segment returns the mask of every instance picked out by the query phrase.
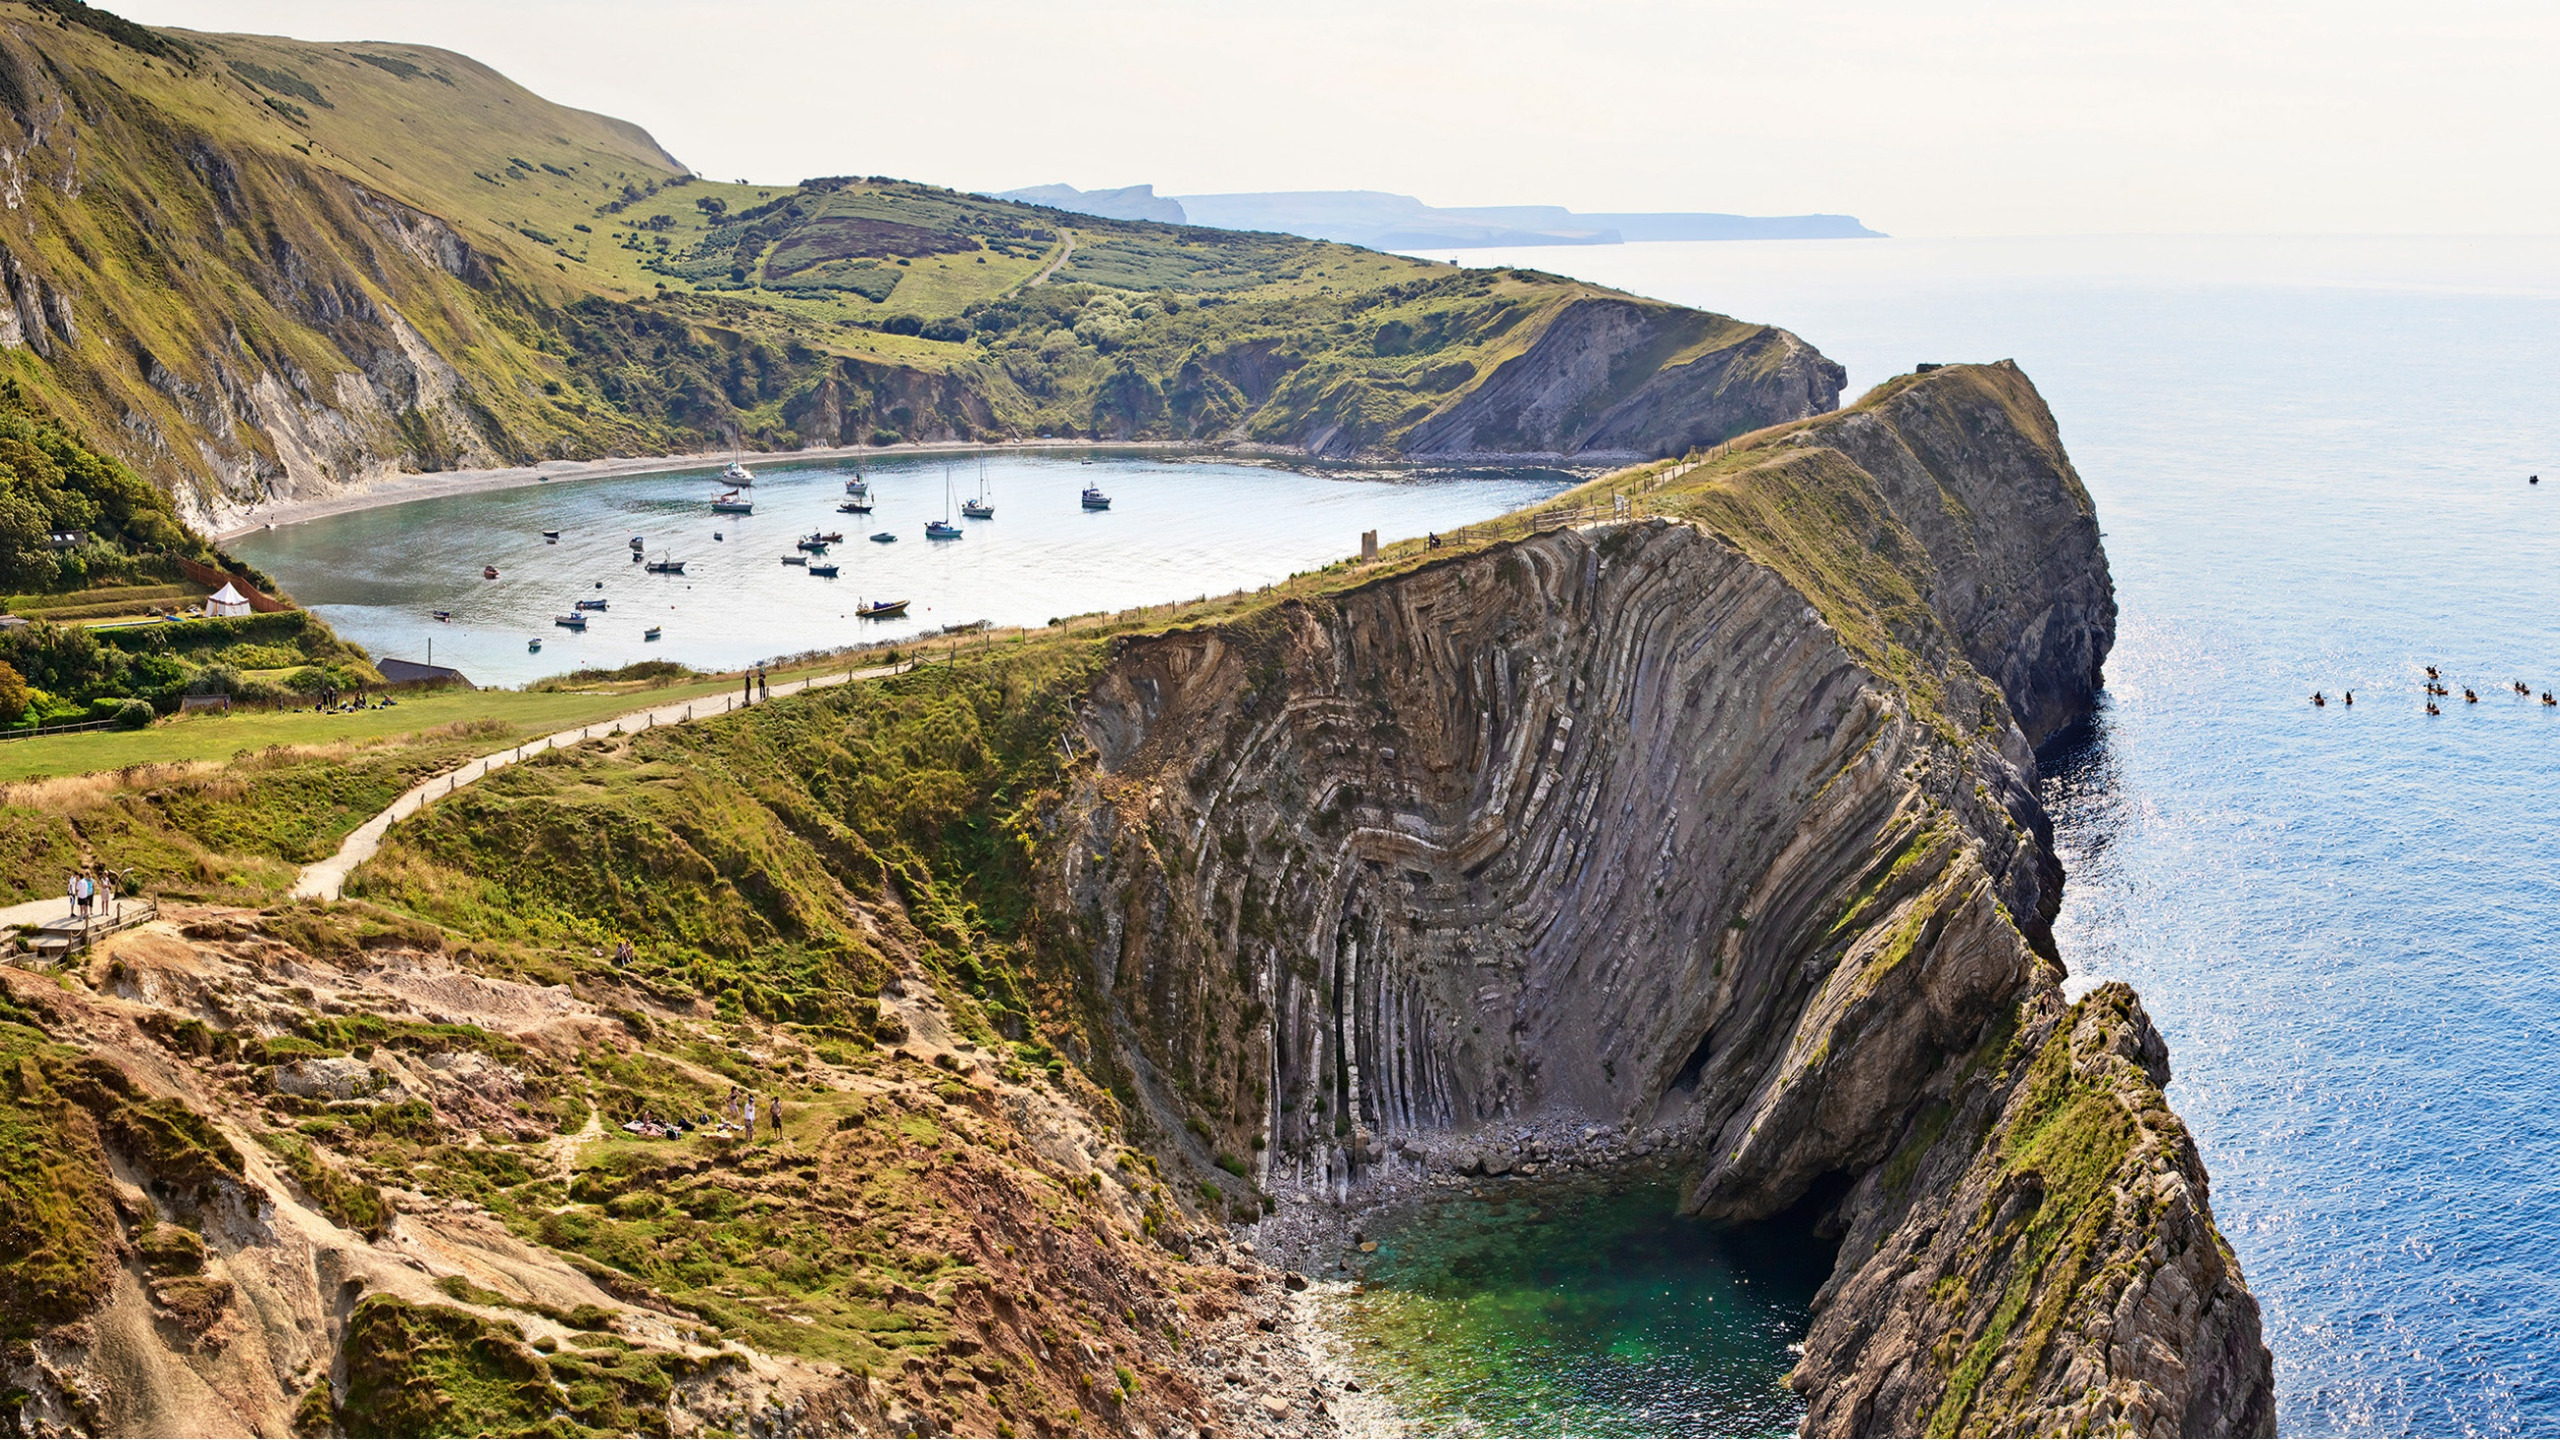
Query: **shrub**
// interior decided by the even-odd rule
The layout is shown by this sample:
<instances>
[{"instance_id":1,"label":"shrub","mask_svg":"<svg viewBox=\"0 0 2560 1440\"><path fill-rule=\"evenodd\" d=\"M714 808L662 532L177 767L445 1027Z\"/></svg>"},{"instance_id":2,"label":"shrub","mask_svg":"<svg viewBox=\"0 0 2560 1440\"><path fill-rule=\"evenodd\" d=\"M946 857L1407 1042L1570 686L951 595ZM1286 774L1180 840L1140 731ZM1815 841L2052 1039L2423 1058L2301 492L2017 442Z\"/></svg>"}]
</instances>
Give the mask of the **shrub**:
<instances>
[{"instance_id":1,"label":"shrub","mask_svg":"<svg viewBox=\"0 0 2560 1440\"><path fill-rule=\"evenodd\" d=\"M0 723L16 723L32 706L32 692L19 672L4 661L0 661Z\"/></svg>"}]
</instances>

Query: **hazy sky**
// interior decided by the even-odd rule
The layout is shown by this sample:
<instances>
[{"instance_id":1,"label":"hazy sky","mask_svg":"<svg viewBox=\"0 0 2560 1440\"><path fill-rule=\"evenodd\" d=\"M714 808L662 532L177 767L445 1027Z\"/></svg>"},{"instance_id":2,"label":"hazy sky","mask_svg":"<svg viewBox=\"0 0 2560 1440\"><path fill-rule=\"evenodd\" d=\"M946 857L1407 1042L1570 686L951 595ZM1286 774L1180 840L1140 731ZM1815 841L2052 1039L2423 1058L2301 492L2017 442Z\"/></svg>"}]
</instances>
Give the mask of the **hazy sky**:
<instances>
[{"instance_id":1,"label":"hazy sky","mask_svg":"<svg viewBox=\"0 0 2560 1440\"><path fill-rule=\"evenodd\" d=\"M1436 204L1559 203L1581 208L1850 213L1897 235L2092 232L2560 233L2560 5L2489 0L2218 0L2074 5L2068 0L1578 3L1568 0L1297 0L1286 3L1016 0L760 0L106 0L145 22L334 39L410 40L465 51L554 99L636 121L703 174L777 182L830 173L882 173L982 190L1062 180L1090 188L1152 181L1161 192L1363 187L1415 193Z\"/></svg>"}]
</instances>

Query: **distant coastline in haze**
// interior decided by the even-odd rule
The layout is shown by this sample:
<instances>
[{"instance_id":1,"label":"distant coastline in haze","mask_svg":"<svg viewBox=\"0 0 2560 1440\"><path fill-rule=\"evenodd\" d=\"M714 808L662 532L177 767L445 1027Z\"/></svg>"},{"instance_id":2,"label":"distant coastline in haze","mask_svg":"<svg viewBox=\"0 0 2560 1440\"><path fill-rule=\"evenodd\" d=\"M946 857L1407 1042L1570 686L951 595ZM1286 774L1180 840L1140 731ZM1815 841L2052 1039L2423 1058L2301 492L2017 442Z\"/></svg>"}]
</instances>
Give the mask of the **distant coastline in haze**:
<instances>
[{"instance_id":1,"label":"distant coastline in haze","mask_svg":"<svg viewBox=\"0 0 2560 1440\"><path fill-rule=\"evenodd\" d=\"M1433 207L1415 197L1375 191L1307 191L1158 196L1149 183L1099 191L1054 184L998 192L995 197L1106 218L1286 233L1387 251L1571 244L1603 245L1647 241L1883 238L1852 216L1826 214L1762 217L1715 213L1577 213L1559 206Z\"/></svg>"}]
</instances>

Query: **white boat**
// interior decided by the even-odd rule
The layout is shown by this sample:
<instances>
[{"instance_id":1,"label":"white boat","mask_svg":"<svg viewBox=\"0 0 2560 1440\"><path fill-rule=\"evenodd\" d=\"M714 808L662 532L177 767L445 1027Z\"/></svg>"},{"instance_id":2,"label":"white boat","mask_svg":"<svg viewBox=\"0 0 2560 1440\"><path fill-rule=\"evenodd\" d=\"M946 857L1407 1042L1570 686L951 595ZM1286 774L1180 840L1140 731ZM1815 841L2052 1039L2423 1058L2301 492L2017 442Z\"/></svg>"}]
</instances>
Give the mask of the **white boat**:
<instances>
[{"instance_id":1,"label":"white boat","mask_svg":"<svg viewBox=\"0 0 2560 1440\"><path fill-rule=\"evenodd\" d=\"M1083 490L1081 496L1082 509L1090 510L1108 510L1111 505L1111 498L1096 485L1088 484Z\"/></svg>"},{"instance_id":2,"label":"white boat","mask_svg":"<svg viewBox=\"0 0 2560 1440\"><path fill-rule=\"evenodd\" d=\"M992 519L994 512L989 496L985 465L985 458L982 453L979 494L960 506L961 513L965 518L982 519Z\"/></svg>"},{"instance_id":3,"label":"white boat","mask_svg":"<svg viewBox=\"0 0 2560 1440\"><path fill-rule=\"evenodd\" d=\"M928 520L925 533L928 540L948 540L961 538L964 532L951 521L952 483L949 468L946 466L946 514L941 520Z\"/></svg>"}]
</instances>

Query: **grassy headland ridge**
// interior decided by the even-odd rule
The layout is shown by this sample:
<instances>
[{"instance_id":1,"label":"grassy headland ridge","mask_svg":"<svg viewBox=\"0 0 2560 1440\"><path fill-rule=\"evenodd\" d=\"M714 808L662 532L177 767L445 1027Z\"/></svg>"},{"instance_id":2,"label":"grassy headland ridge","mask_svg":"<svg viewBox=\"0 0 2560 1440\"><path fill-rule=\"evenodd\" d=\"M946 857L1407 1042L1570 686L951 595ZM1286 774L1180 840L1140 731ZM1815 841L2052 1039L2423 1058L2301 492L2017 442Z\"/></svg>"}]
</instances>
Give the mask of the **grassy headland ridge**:
<instances>
[{"instance_id":1,"label":"grassy headland ridge","mask_svg":"<svg viewBox=\"0 0 2560 1440\"><path fill-rule=\"evenodd\" d=\"M706 448L1050 436L1246 441L1328 453L1621 456L1670 454L1833 404L1841 372L1793 335L1527 271L1468 271L1295 237L1105 220L871 176L766 187L696 178L633 125L551 104L465 57L430 48L142 29L81 5L0 0L0 141L22 156L28 232L1 245L0 370L152 480L191 524L212 531L251 504L325 494L392 474Z\"/></svg>"},{"instance_id":2,"label":"grassy headland ridge","mask_svg":"<svg viewBox=\"0 0 2560 1440\"><path fill-rule=\"evenodd\" d=\"M2121 990L2065 1006L2045 924L2053 894L2015 754L2086 705L2113 612L2086 500L2025 377L1996 365L1890 383L1849 411L1615 475L1535 511L1252 594L978 640L929 668L534 757L398 825L334 907L278 902L293 867L419 775L492 747L469 726L360 749L21 789L1 814L33 871L88 856L128 869L171 913L58 981L4 969L20 1077L0 1129L58 1156L38 1245L8 1275L52 1323L114 1303L174 1314L285 1314L323 1302L268 1277L267 1246L326 1241L365 1296L298 1331L254 1321L291 1355L228 1413L300 1409L302 1431L656 1429L892 1430L1321 1432L1345 1392L1260 1378L1295 1347L1255 1344L1277 1286L1217 1225L1264 1214L1306 1164L1373 1164L1388 1131L1437 1176L1467 1174L1483 1109L1389 1123L1404 1072L1451 1092L1479 1065L1528 1121L1576 1085L1558 1165L1677 1164L1709 1214L1770 1214L1835 1170L1848 1179L1840 1279L1797 1378L1830 1428L2112 1429L2163 1412L2195 1431L2255 1428L2272 1412L2254 1307L2212 1225L2192 1147L2160 1098L2159 1038ZM1549 758L1492 783L1507 847L1589 877L1533 896L1541 915L1607 901L1622 829L1581 824L1597 767L1654 764L1661 747L1614 740L1616 668L1655 673L1649 654L1582 664L1577 588L1615 584L1638 601L1632 629L1706 667L1674 734L1765 791L1738 794L1771 856L1645 872L1647 916L1715 936L1717 977L1609 1024L1667 1032L1496 1061L1422 1012L1409 1066L1373 1061L1381 993L1437 995L1432 944L1508 944L1434 868L1517 884L1504 842L1473 858L1418 848L1441 803L1391 767L1431 773L1443 715L1418 694L1443 655L1526 649L1494 674L1586 697L1581 726L1547 726L1510 691L1466 698L1451 738L1487 703ZM1384 914L1356 979L1306 917L1341 885ZM784 1133L750 1144L720 1121L734 1086L783 1099ZM1738 1145L1661 1118L1687 1105L1763 1106ZM1729 994L1761 997L1696 1051L1675 1012ZM116 1166L163 1181L152 1216L96 1204ZM242 1229L224 1197L252 1191L301 1239ZM80 1428L185 1428L139 1400ZM56 1419L69 1390L20 1378L32 1418ZM101 1278L133 1256L152 1288L117 1302ZM1303 1059L1319 1022L1360 1068ZM425 1275L375 1239L432 1235ZM2107 1349L2121 1313L2143 1316L2141 1344ZM1333 983L1345 1000L1320 1014L1295 991ZM1776 683L1818 701L1769 712Z\"/></svg>"}]
</instances>

